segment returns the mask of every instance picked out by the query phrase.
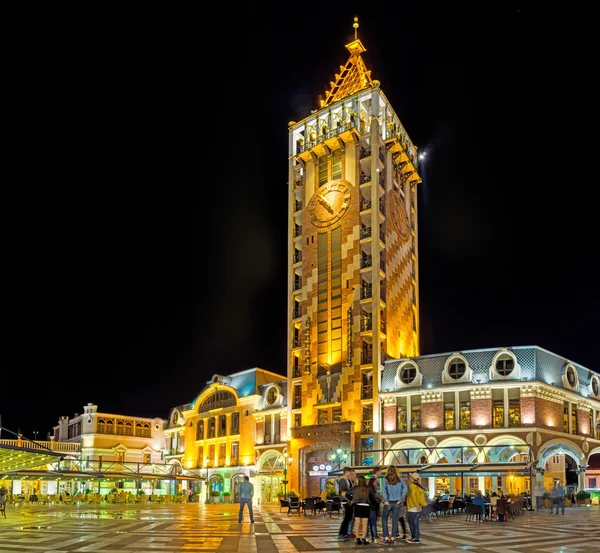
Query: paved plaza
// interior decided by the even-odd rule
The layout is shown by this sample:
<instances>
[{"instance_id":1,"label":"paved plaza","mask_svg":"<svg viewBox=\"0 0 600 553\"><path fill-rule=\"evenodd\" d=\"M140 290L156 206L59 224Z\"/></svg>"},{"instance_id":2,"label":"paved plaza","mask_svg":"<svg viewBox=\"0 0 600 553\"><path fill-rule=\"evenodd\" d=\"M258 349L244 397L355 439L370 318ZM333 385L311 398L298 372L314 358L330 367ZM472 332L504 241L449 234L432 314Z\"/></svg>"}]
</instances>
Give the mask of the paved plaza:
<instances>
[{"instance_id":1,"label":"paved plaza","mask_svg":"<svg viewBox=\"0 0 600 553\"><path fill-rule=\"evenodd\" d=\"M421 522L421 544L399 542L392 546L379 545L357 546L353 539L342 543L336 539L341 518L280 513L279 507L255 506L255 523L251 524L246 510L243 524L237 523L238 505L208 505L191 503L179 505L115 505L94 507L84 506L8 506L5 520L0 514L0 553L30 552L45 553L69 553L73 552L104 553L194 552L211 553L288 553L305 552L336 553L361 550L420 549L428 552L527 553L599 552L600 538L600 507L571 507L562 515L529 512L506 523L490 522L465 522L465 515L455 515Z\"/></svg>"}]
</instances>

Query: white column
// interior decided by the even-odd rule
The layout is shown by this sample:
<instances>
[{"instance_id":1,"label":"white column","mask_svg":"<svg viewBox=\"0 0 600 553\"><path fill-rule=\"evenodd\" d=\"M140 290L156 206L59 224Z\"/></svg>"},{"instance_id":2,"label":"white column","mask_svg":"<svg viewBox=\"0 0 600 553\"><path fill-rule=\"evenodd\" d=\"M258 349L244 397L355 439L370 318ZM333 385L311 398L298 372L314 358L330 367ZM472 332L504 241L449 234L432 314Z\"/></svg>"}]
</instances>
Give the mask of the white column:
<instances>
[{"instance_id":1,"label":"white column","mask_svg":"<svg viewBox=\"0 0 600 553\"><path fill-rule=\"evenodd\" d=\"M430 477L428 478L429 486L429 498L431 501L435 497L436 491L436 482L435 477Z\"/></svg>"}]
</instances>

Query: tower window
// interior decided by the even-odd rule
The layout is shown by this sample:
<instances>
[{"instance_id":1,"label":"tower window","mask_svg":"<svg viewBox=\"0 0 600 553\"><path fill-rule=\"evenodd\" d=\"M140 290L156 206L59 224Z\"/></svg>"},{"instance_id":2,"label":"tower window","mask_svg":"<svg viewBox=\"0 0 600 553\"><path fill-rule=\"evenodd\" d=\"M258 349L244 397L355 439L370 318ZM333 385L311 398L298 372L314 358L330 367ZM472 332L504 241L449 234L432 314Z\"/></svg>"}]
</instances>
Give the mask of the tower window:
<instances>
[{"instance_id":1,"label":"tower window","mask_svg":"<svg viewBox=\"0 0 600 553\"><path fill-rule=\"evenodd\" d=\"M466 369L465 363L461 359L456 359L448 366L448 373L451 378L458 380L464 376Z\"/></svg>"},{"instance_id":2,"label":"tower window","mask_svg":"<svg viewBox=\"0 0 600 553\"><path fill-rule=\"evenodd\" d=\"M502 376L507 376L511 374L514 368L514 363L513 359L509 356L501 356L496 362L496 371Z\"/></svg>"}]
</instances>

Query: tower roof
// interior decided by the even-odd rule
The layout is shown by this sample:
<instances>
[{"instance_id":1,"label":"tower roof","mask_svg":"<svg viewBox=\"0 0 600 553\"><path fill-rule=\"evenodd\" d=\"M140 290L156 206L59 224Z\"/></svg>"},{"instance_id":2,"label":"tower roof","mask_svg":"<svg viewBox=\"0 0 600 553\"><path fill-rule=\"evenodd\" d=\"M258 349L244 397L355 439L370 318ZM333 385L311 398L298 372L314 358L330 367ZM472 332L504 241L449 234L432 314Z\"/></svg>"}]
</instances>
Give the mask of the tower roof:
<instances>
[{"instance_id":1,"label":"tower roof","mask_svg":"<svg viewBox=\"0 0 600 553\"><path fill-rule=\"evenodd\" d=\"M366 51L366 49L357 36L358 22L358 18L355 16L353 26L355 30L355 40L345 46L350 51L350 56L344 67L340 65L340 73L335 75L335 82L330 81L330 89L325 92L325 99L321 101L321 107L325 107L367 87L372 85L371 72L367 68L360 54Z\"/></svg>"}]
</instances>

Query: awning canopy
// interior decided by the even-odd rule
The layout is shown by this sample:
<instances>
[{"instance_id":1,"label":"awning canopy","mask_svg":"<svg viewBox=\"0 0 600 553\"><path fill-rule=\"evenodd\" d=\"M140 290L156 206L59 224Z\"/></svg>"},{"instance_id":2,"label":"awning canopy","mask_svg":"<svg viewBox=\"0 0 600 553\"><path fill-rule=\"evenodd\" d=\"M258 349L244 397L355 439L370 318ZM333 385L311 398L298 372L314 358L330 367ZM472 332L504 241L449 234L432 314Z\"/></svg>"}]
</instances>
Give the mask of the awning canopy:
<instances>
[{"instance_id":1,"label":"awning canopy","mask_svg":"<svg viewBox=\"0 0 600 553\"><path fill-rule=\"evenodd\" d=\"M32 448L15 446L3 443L0 443L0 477L8 472L16 471L55 463L64 457L64 452L56 452L46 448Z\"/></svg>"},{"instance_id":2,"label":"awning canopy","mask_svg":"<svg viewBox=\"0 0 600 553\"><path fill-rule=\"evenodd\" d=\"M172 480L181 481L185 480L204 481L205 477L195 476L189 476L169 474L156 474L140 473L136 474L129 472L110 472L102 473L90 471L76 471L64 470L60 471L50 470L46 471L42 470L20 470L7 473L0 474L0 479L9 480L21 480L25 479L38 480L56 480L61 479L85 481L99 480L122 481L139 481L148 480L152 481L163 480Z\"/></svg>"},{"instance_id":3,"label":"awning canopy","mask_svg":"<svg viewBox=\"0 0 600 553\"><path fill-rule=\"evenodd\" d=\"M509 474L520 475L529 475L531 468L530 463L522 462L491 463L440 463L424 465L420 464L404 465L395 465L397 470L400 475L405 476L410 473L418 472L422 477L434 477L465 476L500 476ZM371 472L374 467L368 466L351 466L350 468L358 474L367 474ZM329 472L329 476L341 476L342 470L340 469ZM387 467L383 467L384 473Z\"/></svg>"}]
</instances>

